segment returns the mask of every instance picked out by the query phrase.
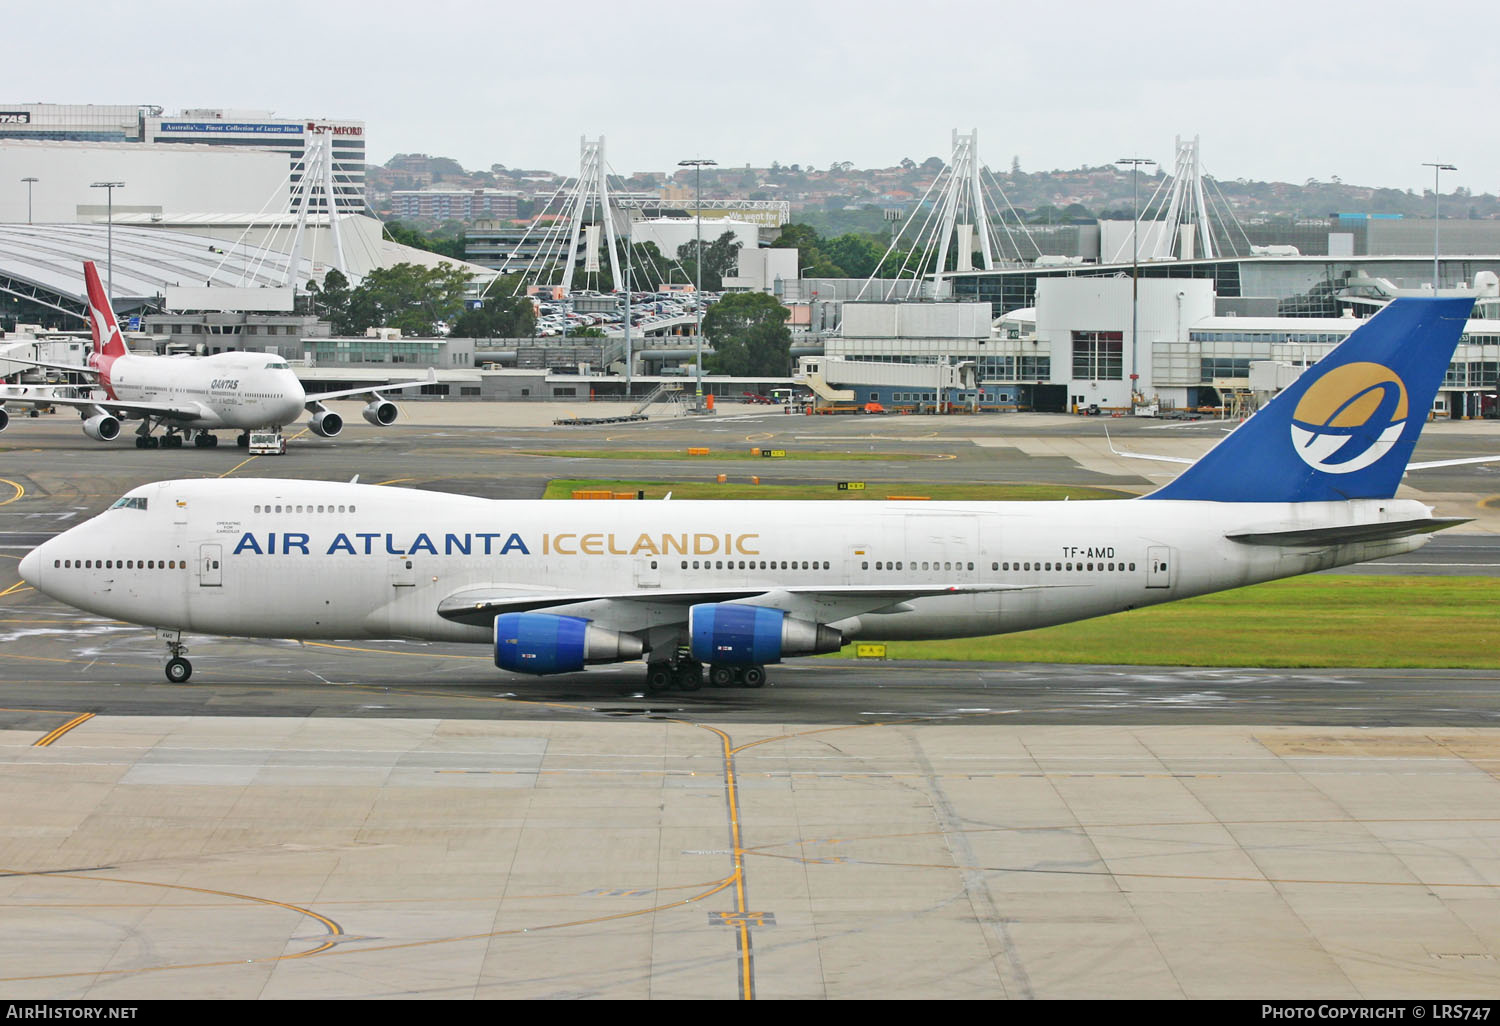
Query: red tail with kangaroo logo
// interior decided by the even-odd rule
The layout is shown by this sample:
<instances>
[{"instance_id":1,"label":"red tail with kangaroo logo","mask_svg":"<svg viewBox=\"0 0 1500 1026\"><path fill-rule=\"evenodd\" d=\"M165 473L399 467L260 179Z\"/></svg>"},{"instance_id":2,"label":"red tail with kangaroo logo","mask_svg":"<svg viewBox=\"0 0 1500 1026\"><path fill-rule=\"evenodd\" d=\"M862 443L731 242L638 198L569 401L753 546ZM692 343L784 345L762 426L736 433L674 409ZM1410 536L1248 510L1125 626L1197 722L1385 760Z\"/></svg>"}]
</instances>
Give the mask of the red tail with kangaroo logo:
<instances>
[{"instance_id":1,"label":"red tail with kangaroo logo","mask_svg":"<svg viewBox=\"0 0 1500 1026\"><path fill-rule=\"evenodd\" d=\"M89 365L100 373L102 386L110 396L114 397L109 371L114 361L128 352L108 296L93 261L85 261L84 266L89 309L88 314L93 340L93 351L89 359Z\"/></svg>"}]
</instances>

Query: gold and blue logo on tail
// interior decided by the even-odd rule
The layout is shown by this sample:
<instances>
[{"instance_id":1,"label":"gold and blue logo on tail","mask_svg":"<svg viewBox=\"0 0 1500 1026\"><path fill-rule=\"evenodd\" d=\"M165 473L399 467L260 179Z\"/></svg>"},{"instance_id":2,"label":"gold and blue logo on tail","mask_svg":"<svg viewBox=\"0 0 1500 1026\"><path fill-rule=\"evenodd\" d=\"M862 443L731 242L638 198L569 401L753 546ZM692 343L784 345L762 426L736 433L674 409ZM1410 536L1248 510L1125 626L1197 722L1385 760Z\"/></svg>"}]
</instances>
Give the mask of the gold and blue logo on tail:
<instances>
[{"instance_id":1,"label":"gold and blue logo on tail","mask_svg":"<svg viewBox=\"0 0 1500 1026\"><path fill-rule=\"evenodd\" d=\"M1326 473L1347 474L1366 468L1388 453L1401 436L1408 417L1408 393L1401 379L1390 369L1375 363L1358 362L1336 367L1318 377L1306 391L1293 412L1290 429L1295 452L1309 467Z\"/></svg>"},{"instance_id":2,"label":"gold and blue logo on tail","mask_svg":"<svg viewBox=\"0 0 1500 1026\"><path fill-rule=\"evenodd\" d=\"M1179 477L1146 498L1242 502L1336 501L1358 498L1389 498L1395 493L1472 308L1472 299L1399 298L1384 308Z\"/></svg>"}]
</instances>

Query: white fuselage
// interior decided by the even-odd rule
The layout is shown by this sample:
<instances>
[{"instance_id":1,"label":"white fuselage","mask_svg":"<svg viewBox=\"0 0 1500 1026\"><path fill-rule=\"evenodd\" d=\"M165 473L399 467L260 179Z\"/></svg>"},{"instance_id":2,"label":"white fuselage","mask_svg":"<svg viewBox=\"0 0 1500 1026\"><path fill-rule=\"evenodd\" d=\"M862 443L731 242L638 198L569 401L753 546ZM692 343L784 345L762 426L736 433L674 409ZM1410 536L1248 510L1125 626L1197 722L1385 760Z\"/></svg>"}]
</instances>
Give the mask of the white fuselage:
<instances>
[{"instance_id":1,"label":"white fuselage","mask_svg":"<svg viewBox=\"0 0 1500 1026\"><path fill-rule=\"evenodd\" d=\"M115 359L101 375L101 386L122 402L168 404L199 409L197 419L174 418L171 423L190 428L210 429L229 428L243 430L286 426L298 419L304 409L305 391L283 359L267 354L233 352L201 357L156 357L128 354Z\"/></svg>"},{"instance_id":2,"label":"white fuselage","mask_svg":"<svg viewBox=\"0 0 1500 1026\"><path fill-rule=\"evenodd\" d=\"M488 643L490 628L438 615L468 593L484 597L570 596L546 611L585 617L624 632L662 623L686 593L766 594L751 601L838 628L846 640L944 638L1004 633L1075 620L1409 551L1425 543L1427 534L1372 542L1292 546L1239 543L1225 534L1355 525L1425 517L1429 508L1403 499L1328 503L1230 503L1127 500L1072 502L584 502L502 501L376 486L282 480L182 480L137 487L121 504L42 545L22 561L21 574L42 592L95 613L163 629L227 635L337 639L394 637ZM973 590L872 604L838 595L838 589L954 586Z\"/></svg>"}]
</instances>

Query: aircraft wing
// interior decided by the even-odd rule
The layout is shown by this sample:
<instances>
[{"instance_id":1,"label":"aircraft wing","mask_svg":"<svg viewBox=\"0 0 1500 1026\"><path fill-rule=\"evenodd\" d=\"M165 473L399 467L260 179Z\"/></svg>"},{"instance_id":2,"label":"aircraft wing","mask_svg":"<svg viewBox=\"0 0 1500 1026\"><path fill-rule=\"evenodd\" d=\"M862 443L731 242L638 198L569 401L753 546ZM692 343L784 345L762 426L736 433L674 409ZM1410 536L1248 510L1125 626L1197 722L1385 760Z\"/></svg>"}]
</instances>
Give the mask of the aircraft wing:
<instances>
[{"instance_id":1,"label":"aircraft wing","mask_svg":"<svg viewBox=\"0 0 1500 1026\"><path fill-rule=\"evenodd\" d=\"M1113 454L1120 457L1190 465L1197 461L1189 458L1150 454L1144 454L1119 450L1114 447L1107 428L1105 432L1108 446Z\"/></svg>"},{"instance_id":2,"label":"aircraft wing","mask_svg":"<svg viewBox=\"0 0 1500 1026\"><path fill-rule=\"evenodd\" d=\"M85 416L91 413L107 413L121 419L137 419L148 416L170 420L194 420L203 418L207 412L197 405L185 406L161 403L123 401L111 399L69 398L41 395L29 395L21 396L0 394L0 407L11 403L29 406L61 406L75 409Z\"/></svg>"},{"instance_id":3,"label":"aircraft wing","mask_svg":"<svg viewBox=\"0 0 1500 1026\"><path fill-rule=\"evenodd\" d=\"M729 602L779 609L792 615L824 624L863 613L903 610L905 601L926 597L1025 590L1036 586L993 584L959 584L922 586L818 586L765 589L756 587L691 590L643 589L624 593L600 594L522 592L501 586L469 588L453 593L438 604L438 615L455 622L487 627L500 614L544 610L553 614L585 617L613 630L631 631L686 622L691 605Z\"/></svg>"},{"instance_id":4,"label":"aircraft wing","mask_svg":"<svg viewBox=\"0 0 1500 1026\"><path fill-rule=\"evenodd\" d=\"M379 398L378 392L397 391L418 386L436 383L437 379L435 368L429 368L428 377L421 379L417 379L385 385L356 388L306 395L306 403L311 404L327 400L350 397L362 397L372 400Z\"/></svg>"},{"instance_id":5,"label":"aircraft wing","mask_svg":"<svg viewBox=\"0 0 1500 1026\"><path fill-rule=\"evenodd\" d=\"M7 355L0 356L0 360L6 362L91 375L98 376L99 372L89 366L44 361Z\"/></svg>"}]
</instances>

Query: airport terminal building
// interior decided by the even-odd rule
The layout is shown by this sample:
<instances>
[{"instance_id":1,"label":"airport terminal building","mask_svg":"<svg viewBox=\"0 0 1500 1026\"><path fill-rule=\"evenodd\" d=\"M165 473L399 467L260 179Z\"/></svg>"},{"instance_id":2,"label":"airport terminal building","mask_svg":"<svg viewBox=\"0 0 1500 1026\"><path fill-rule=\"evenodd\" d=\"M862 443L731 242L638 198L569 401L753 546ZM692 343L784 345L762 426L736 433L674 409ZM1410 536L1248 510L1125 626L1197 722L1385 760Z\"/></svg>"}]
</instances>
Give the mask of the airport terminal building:
<instances>
[{"instance_id":1,"label":"airport terminal building","mask_svg":"<svg viewBox=\"0 0 1500 1026\"><path fill-rule=\"evenodd\" d=\"M855 390L857 401L891 401L877 386L886 376L872 369L882 364L974 363L978 388L941 397L952 404L1076 412L1128 412L1141 408L1165 412L1203 408L1248 410L1288 382L1288 375L1311 365L1346 337L1380 302L1360 301L1370 293L1406 292L1388 279L1350 273L1339 288L1319 288L1328 279L1303 264L1269 260L1273 266L1235 268L1239 280L1282 281L1284 294L1253 297L1252 313L1218 295L1213 278L1190 273L1198 268L1152 264L1152 272L1172 268L1188 274L1143 276L1135 289L1127 267L1124 274L1037 275L1028 288L1035 305L992 317L995 308L986 303L843 304L841 333L825 340L825 354L836 358L845 378L828 384ZM1500 416L1500 319L1495 318L1500 294L1495 273L1483 269L1463 288L1443 288L1442 295L1473 295L1476 312L1455 355L1433 411L1438 416L1461 418ZM1414 278L1416 258L1385 264ZM1132 375L1137 375L1139 398L1132 402ZM1500 259L1469 264L1500 268Z\"/></svg>"}]
</instances>

